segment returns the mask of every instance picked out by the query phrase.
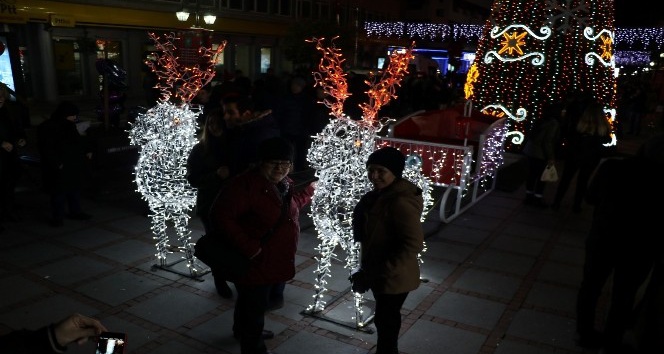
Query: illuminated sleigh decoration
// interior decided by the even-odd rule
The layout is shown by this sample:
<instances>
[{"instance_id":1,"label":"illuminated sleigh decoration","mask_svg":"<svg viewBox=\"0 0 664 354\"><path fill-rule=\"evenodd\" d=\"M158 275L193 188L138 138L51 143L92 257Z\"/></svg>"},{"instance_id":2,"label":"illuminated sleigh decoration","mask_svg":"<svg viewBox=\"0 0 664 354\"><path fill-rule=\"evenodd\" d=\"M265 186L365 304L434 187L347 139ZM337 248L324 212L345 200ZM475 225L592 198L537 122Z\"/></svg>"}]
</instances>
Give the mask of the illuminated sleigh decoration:
<instances>
[{"instance_id":1,"label":"illuminated sleigh decoration","mask_svg":"<svg viewBox=\"0 0 664 354\"><path fill-rule=\"evenodd\" d=\"M307 158L311 167L316 170L318 181L311 203L311 216L321 244L316 248L320 255L317 260L314 303L305 310L305 314L320 314L326 307L325 295L327 291L327 278L331 276L331 261L337 246L346 251L345 267L349 273L359 266L359 244L353 241L352 218L353 210L362 196L372 188L367 176L365 164L369 156L377 147L378 132L384 128L390 119L376 119L377 111L394 97L394 86L398 85L406 72L408 62L412 57L412 48L401 54L395 53L379 80L374 77L367 81L369 102L361 105L362 118L357 120L350 118L343 113L343 103L350 94L342 67L343 60L338 49L334 47L324 47L321 39L312 39L316 44L316 49L324 53L319 65L319 72L314 73L316 85L321 86L326 94L326 98L321 102L330 108L332 117L322 132L314 136ZM423 220L433 204L431 194L432 184L421 172L420 160L409 159L403 176L423 189L424 204ZM363 294L353 293L355 328L362 329L372 320L373 316L365 316L363 309Z\"/></svg>"},{"instance_id":2,"label":"illuminated sleigh decoration","mask_svg":"<svg viewBox=\"0 0 664 354\"><path fill-rule=\"evenodd\" d=\"M415 112L399 120L390 127L387 138L380 139L379 144L394 146L406 154L412 154L422 156L422 172L433 181L433 185L445 188L440 201L439 214L441 221L448 223L479 201L495 188L497 170L503 164L504 146L507 130L504 118L497 119L493 116L488 115L472 110L472 101L467 101L465 105L442 110Z\"/></svg>"}]
</instances>

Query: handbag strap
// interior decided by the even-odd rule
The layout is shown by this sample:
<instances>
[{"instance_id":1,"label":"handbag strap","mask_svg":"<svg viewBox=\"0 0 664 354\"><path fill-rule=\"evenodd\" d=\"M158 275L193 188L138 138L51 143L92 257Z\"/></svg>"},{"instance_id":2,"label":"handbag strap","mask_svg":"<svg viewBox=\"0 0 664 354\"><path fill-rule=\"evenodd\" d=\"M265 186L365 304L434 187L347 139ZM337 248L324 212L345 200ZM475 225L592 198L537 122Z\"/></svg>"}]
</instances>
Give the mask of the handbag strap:
<instances>
[{"instance_id":1,"label":"handbag strap","mask_svg":"<svg viewBox=\"0 0 664 354\"><path fill-rule=\"evenodd\" d=\"M264 245L267 241L274 233L274 232L281 223L285 217L287 209L289 208L291 199L291 193L289 192L283 197L282 201L281 212L279 217L274 225L265 233L261 239L261 245Z\"/></svg>"}]
</instances>

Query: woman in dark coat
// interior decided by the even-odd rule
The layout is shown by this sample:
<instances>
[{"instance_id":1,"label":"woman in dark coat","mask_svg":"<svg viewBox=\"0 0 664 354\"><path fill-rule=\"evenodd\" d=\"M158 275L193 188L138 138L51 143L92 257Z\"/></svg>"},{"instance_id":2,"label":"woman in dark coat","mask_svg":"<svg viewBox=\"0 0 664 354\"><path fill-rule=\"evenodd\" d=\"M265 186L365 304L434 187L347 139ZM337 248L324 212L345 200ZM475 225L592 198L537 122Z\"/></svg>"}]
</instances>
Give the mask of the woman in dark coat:
<instances>
[{"instance_id":1,"label":"woman in dark coat","mask_svg":"<svg viewBox=\"0 0 664 354\"><path fill-rule=\"evenodd\" d=\"M390 147L384 147L371 154L367 160L368 177L375 188L360 199L353 213L353 227L355 240L361 242L361 268L373 293L376 305L374 321L377 329L377 354L398 354L398 337L401 325L401 308L410 291L417 289L420 284L420 273L418 255L424 248L424 235L420 219L423 211L423 203L422 190L401 176L405 165L405 156L397 149Z\"/></svg>"},{"instance_id":2,"label":"woman in dark coat","mask_svg":"<svg viewBox=\"0 0 664 354\"><path fill-rule=\"evenodd\" d=\"M568 155L564 162L563 172L556 190L554 202L551 208L558 210L565 195L575 175L576 175L576 186L573 199L573 212L580 212L582 202L584 198L591 175L599 164L600 160L609 151L604 145L611 143L611 127L601 104L597 102L592 102L586 106L569 141Z\"/></svg>"},{"instance_id":3,"label":"woman in dark coat","mask_svg":"<svg viewBox=\"0 0 664 354\"><path fill-rule=\"evenodd\" d=\"M224 121L221 109L216 109L208 113L205 121L201 139L192 149L187 161L187 179L191 186L197 189L196 204L196 214L200 217L206 234L210 232L210 209L217 195L230 176L229 165L229 149L224 132ZM218 294L225 298L232 298L232 291L224 279L212 269L213 276Z\"/></svg>"},{"instance_id":4,"label":"woman in dark coat","mask_svg":"<svg viewBox=\"0 0 664 354\"><path fill-rule=\"evenodd\" d=\"M41 160L43 185L51 197L52 219L51 226L62 226L66 209L69 213L65 216L71 219L82 220L89 220L92 216L83 212L80 201L80 196L82 188L87 161L92 158L92 148L88 140L80 134L77 128L79 109L75 104L69 101L63 101L56 108L49 119L40 124L38 128L38 144Z\"/></svg>"}]
</instances>

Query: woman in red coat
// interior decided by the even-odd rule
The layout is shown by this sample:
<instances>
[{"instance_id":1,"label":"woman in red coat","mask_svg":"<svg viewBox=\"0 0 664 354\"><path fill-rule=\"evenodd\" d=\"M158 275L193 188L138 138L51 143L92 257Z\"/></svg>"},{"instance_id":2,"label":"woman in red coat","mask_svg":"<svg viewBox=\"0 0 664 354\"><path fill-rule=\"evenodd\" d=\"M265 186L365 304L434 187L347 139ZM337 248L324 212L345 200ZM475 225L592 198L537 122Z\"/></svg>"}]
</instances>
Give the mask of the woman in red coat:
<instances>
[{"instance_id":1,"label":"woman in red coat","mask_svg":"<svg viewBox=\"0 0 664 354\"><path fill-rule=\"evenodd\" d=\"M264 140L258 148L259 162L257 166L235 177L219 196L212 207L211 217L212 225L222 231L240 251L252 260L251 265L247 273L233 280L237 291L237 299L235 307L235 330L240 339L242 354L261 354L268 353L262 336L264 325L264 314L268 305L269 294L272 287L293 278L295 274L295 256L300 232L299 219L300 209L309 203L313 194L315 182L300 190L294 190L294 182L287 176L291 169L294 155L293 147L283 138L277 137ZM265 242L261 242L261 238L269 233L269 237Z\"/></svg>"}]
</instances>

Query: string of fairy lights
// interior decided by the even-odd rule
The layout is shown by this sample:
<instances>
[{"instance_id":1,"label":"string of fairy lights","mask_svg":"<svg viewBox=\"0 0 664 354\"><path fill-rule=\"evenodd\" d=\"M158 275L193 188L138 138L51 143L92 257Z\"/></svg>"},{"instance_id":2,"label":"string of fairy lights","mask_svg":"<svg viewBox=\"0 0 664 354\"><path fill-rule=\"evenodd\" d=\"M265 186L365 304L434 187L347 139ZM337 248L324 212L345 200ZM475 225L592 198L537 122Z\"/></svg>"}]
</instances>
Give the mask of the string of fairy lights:
<instances>
[{"instance_id":1,"label":"string of fairy lights","mask_svg":"<svg viewBox=\"0 0 664 354\"><path fill-rule=\"evenodd\" d=\"M364 24L364 29L366 36L379 38L384 37L405 39L422 39L436 41L465 41L472 42L476 41L481 37L484 25L468 24L447 24L404 22L389 22L367 21ZM656 49L660 49L664 48L664 27L654 27L652 28L616 28L615 42L616 46L624 45L634 49L656 47Z\"/></svg>"},{"instance_id":2,"label":"string of fairy lights","mask_svg":"<svg viewBox=\"0 0 664 354\"><path fill-rule=\"evenodd\" d=\"M477 44L476 59L471 66L464 88L465 95L486 114L507 118L507 148L519 148L533 125L538 120L546 103L565 102L571 93L583 92L603 105L608 119L613 123L616 104L616 65L613 53L616 38L613 23L613 2L594 0L574 8L562 8L559 3L549 6L535 1L507 2L492 9L491 18L484 27ZM616 144L615 135L612 144Z\"/></svg>"},{"instance_id":3,"label":"string of fairy lights","mask_svg":"<svg viewBox=\"0 0 664 354\"><path fill-rule=\"evenodd\" d=\"M201 111L190 109L189 103L200 89L211 81L215 74L212 64L216 56L221 54L225 47L225 41L215 50L203 47L199 48L199 54L208 64L202 68L198 65L186 66L179 63L176 54L177 48L174 43L178 39L173 33L159 37L153 33L149 33L159 54L156 62L146 61L146 63L160 79L156 87L161 91L161 96L157 104L145 113L140 113L128 132L131 144L141 147L134 174L137 190L148 203L151 213L151 229L156 240L156 256L161 266L168 266L167 255L173 252L167 231L169 223L173 224L178 242L177 251L182 253L192 276L197 276L200 269L193 254L193 245L190 241L189 214L195 204L197 191L189 183L186 178L186 162L191 150L198 140L196 136L197 126L196 118Z\"/></svg>"}]
</instances>

